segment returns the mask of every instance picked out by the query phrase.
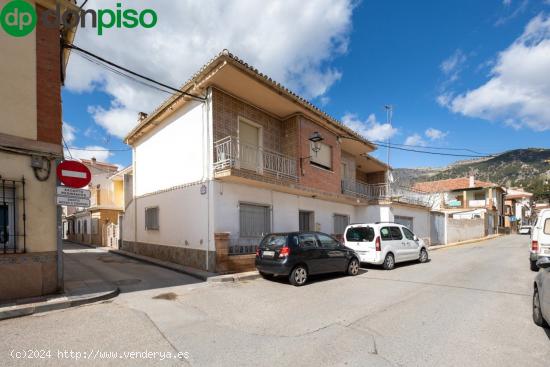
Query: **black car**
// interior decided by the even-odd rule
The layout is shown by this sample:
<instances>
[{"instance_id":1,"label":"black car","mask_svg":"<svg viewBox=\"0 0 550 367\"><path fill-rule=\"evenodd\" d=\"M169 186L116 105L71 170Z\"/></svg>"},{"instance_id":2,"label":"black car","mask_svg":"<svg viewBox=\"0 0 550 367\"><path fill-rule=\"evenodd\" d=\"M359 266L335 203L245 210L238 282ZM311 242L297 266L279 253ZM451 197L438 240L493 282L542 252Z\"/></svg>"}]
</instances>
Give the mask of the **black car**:
<instances>
[{"instance_id":1,"label":"black car","mask_svg":"<svg viewBox=\"0 0 550 367\"><path fill-rule=\"evenodd\" d=\"M359 274L359 257L352 249L348 248L329 235L318 232L292 232L288 233L275 233L265 236L257 249L255 263L256 267L262 276L269 277L274 275L283 276L288 276L291 284L298 286L305 284L309 275L326 273L343 272L353 276Z\"/></svg>"}]
</instances>

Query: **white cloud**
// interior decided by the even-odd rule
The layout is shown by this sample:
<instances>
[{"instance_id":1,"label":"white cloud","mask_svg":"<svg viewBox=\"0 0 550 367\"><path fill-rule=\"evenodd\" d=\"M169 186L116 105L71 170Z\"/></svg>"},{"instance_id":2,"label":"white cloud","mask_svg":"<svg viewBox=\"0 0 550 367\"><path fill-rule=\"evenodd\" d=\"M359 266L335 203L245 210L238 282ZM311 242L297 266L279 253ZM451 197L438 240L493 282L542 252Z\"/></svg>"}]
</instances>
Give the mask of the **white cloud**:
<instances>
[{"instance_id":1,"label":"white cloud","mask_svg":"<svg viewBox=\"0 0 550 367\"><path fill-rule=\"evenodd\" d=\"M70 155L66 148L64 152L65 157L71 157L71 155L73 159L88 159L95 158L101 162L108 162L108 160L112 155L112 153L106 150L107 148L100 146L87 146L83 148L85 150L80 150L80 148L76 148L70 149Z\"/></svg>"},{"instance_id":2,"label":"white cloud","mask_svg":"<svg viewBox=\"0 0 550 367\"><path fill-rule=\"evenodd\" d=\"M448 134L448 132L444 132L440 130L433 128L429 128L425 131L425 135L431 140L440 140L445 138Z\"/></svg>"},{"instance_id":3,"label":"white cloud","mask_svg":"<svg viewBox=\"0 0 550 367\"><path fill-rule=\"evenodd\" d=\"M453 97L448 97L445 105L456 113L460 113L466 116L480 118L492 121L500 121L507 125L515 126L516 128L527 127L537 131L550 130L550 17L541 13L529 22L521 36L505 50L499 53L497 60L491 71L490 78L486 83L479 87Z\"/></svg>"},{"instance_id":4,"label":"white cloud","mask_svg":"<svg viewBox=\"0 0 550 367\"><path fill-rule=\"evenodd\" d=\"M511 4L511 0L503 0L503 5L508 6Z\"/></svg>"},{"instance_id":5,"label":"white cloud","mask_svg":"<svg viewBox=\"0 0 550 367\"><path fill-rule=\"evenodd\" d=\"M64 139L67 144L70 144L75 140L76 136L76 128L75 128L71 125L65 122L63 122L62 127L62 135Z\"/></svg>"},{"instance_id":6,"label":"white cloud","mask_svg":"<svg viewBox=\"0 0 550 367\"><path fill-rule=\"evenodd\" d=\"M497 26L501 26L505 24L516 17L524 12L527 8L527 6L529 2L529 0L522 0L519 4L510 14L503 16L499 17L495 22L494 25ZM504 0L503 3L506 7L506 10L509 10L511 4L511 0Z\"/></svg>"},{"instance_id":7,"label":"white cloud","mask_svg":"<svg viewBox=\"0 0 550 367\"><path fill-rule=\"evenodd\" d=\"M453 52L454 53L450 56L440 64L440 68L442 72L446 75L447 79L446 84L451 83L457 80L464 64L466 62L467 58L463 51L458 49Z\"/></svg>"},{"instance_id":8,"label":"white cloud","mask_svg":"<svg viewBox=\"0 0 550 367\"><path fill-rule=\"evenodd\" d=\"M407 137L404 144L406 145L419 146L425 146L427 145L423 138L418 134L416 133L412 135Z\"/></svg>"},{"instance_id":9,"label":"white cloud","mask_svg":"<svg viewBox=\"0 0 550 367\"><path fill-rule=\"evenodd\" d=\"M383 141L394 136L397 132L399 130L388 123L381 123L376 120L376 116L371 113L365 121L359 119L356 114L347 113L342 118L342 122L347 126L369 140L378 141Z\"/></svg>"},{"instance_id":10,"label":"white cloud","mask_svg":"<svg viewBox=\"0 0 550 367\"><path fill-rule=\"evenodd\" d=\"M337 56L347 52L348 39L351 28L353 7L356 2L352 0L328 0L306 1L283 0L271 2L239 0L229 2L212 0L158 1L152 3L134 0L126 0L123 7L139 9L152 8L158 13L158 24L152 29L107 29L101 37L91 28L78 28L75 44L138 72L174 86L180 86L205 63L225 48L279 82L308 98L322 98L329 88L342 77L341 71L330 66L330 62ZM67 89L78 92L101 90L112 96L112 104L107 108L93 107L90 111L98 124L106 128L110 134L122 137L137 123L137 115L139 111L149 112L168 96L120 77L82 59L75 53L71 58L68 69ZM105 8L105 4L98 0L90 0L85 8Z\"/></svg>"}]
</instances>

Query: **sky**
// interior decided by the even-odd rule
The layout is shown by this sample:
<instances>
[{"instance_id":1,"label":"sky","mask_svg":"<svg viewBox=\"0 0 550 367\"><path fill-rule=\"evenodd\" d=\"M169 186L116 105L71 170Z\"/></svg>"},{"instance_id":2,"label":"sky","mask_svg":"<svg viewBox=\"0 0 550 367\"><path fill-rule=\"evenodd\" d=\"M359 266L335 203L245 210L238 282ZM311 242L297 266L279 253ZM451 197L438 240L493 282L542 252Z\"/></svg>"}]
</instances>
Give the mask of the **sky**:
<instances>
[{"instance_id":1,"label":"sky","mask_svg":"<svg viewBox=\"0 0 550 367\"><path fill-rule=\"evenodd\" d=\"M550 148L550 0L449 0L443 1L375 0L272 0L195 0L167 1L128 0L121 2L124 9L154 9L159 20L153 28L107 29L99 36L94 28L79 28L74 43L111 61L170 85L181 86L203 65L225 48L374 142L391 142L390 163L393 167L437 167L465 158L404 151L399 148L463 155L487 155L518 148L537 147ZM131 152L122 140L137 122L138 111L150 112L166 98L167 94L115 74L72 52L62 93L63 102L64 138L73 158L95 158L125 167L131 163ZM85 4L88 9L115 8L116 1L90 0ZM381 147L372 154L386 161L387 148ZM391 125L387 122L386 105L393 109Z\"/></svg>"}]
</instances>

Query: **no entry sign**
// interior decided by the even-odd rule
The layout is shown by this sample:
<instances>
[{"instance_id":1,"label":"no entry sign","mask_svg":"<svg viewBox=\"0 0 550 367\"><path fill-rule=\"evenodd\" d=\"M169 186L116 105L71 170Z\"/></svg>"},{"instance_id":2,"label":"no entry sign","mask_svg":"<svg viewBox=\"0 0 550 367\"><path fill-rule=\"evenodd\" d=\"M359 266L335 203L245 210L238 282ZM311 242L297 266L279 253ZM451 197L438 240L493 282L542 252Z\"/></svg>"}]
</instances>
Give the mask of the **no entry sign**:
<instances>
[{"instance_id":1,"label":"no entry sign","mask_svg":"<svg viewBox=\"0 0 550 367\"><path fill-rule=\"evenodd\" d=\"M75 161L63 161L58 165L57 170L57 176L62 183L67 186L75 188L81 188L89 184L91 180L91 174L88 168L83 164L79 162Z\"/></svg>"}]
</instances>

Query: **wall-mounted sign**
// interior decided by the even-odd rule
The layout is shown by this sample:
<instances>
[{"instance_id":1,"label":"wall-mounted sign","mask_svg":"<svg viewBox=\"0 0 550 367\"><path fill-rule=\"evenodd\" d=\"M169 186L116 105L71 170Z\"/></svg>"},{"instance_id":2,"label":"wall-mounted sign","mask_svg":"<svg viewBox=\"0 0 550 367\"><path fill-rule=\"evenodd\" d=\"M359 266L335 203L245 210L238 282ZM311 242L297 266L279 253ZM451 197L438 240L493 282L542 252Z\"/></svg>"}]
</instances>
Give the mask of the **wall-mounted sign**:
<instances>
[{"instance_id":1,"label":"wall-mounted sign","mask_svg":"<svg viewBox=\"0 0 550 367\"><path fill-rule=\"evenodd\" d=\"M88 199L70 197L58 196L56 198L56 204L59 205L74 207L90 207L90 200Z\"/></svg>"},{"instance_id":2,"label":"wall-mounted sign","mask_svg":"<svg viewBox=\"0 0 550 367\"><path fill-rule=\"evenodd\" d=\"M205 195L207 193L207 189L206 185L202 185L200 189L200 191L201 195Z\"/></svg>"},{"instance_id":3,"label":"wall-mounted sign","mask_svg":"<svg viewBox=\"0 0 550 367\"><path fill-rule=\"evenodd\" d=\"M63 205L75 207L90 207L90 197L91 195L90 190L72 188L67 186L57 186L57 192L56 201L57 205Z\"/></svg>"}]
</instances>

